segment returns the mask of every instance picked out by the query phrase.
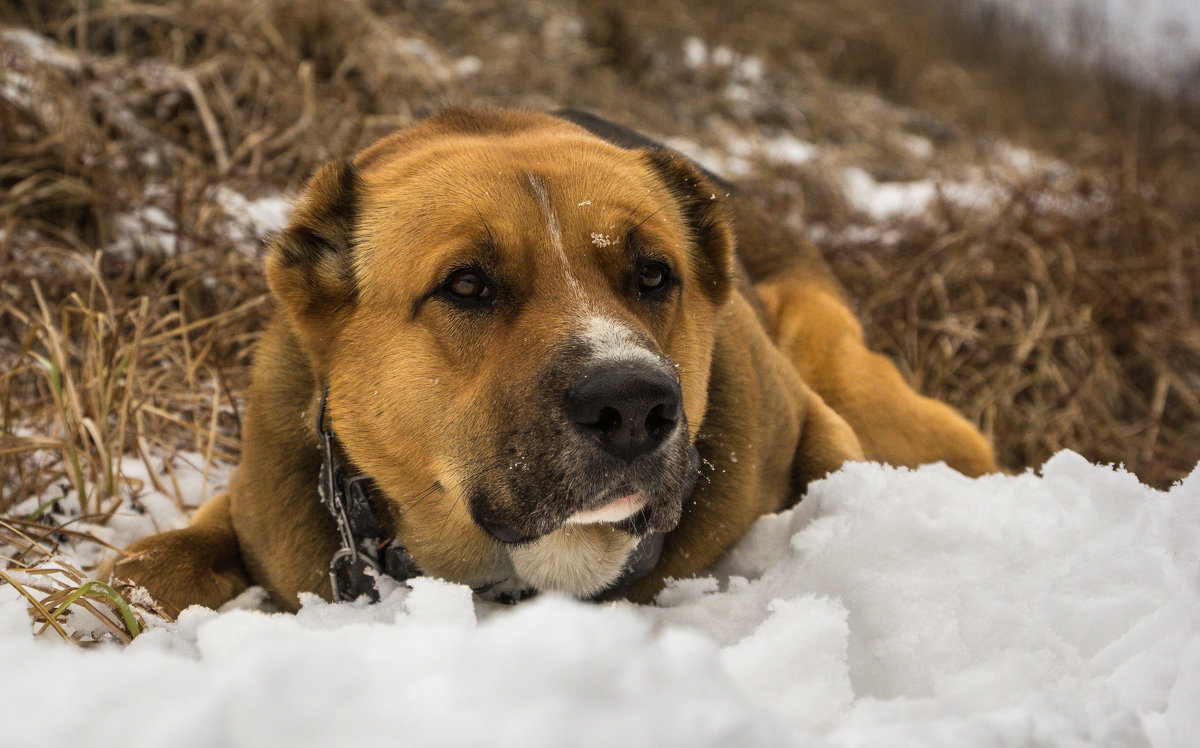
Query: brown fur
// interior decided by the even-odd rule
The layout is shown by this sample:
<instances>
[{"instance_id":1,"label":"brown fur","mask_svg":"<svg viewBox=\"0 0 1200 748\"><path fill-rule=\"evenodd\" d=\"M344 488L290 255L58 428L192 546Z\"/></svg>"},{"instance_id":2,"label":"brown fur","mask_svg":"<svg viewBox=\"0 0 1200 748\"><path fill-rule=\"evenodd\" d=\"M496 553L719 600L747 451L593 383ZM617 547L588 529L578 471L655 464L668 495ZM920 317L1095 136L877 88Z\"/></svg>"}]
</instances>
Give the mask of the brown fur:
<instances>
[{"instance_id":1,"label":"brown fur","mask_svg":"<svg viewBox=\"0 0 1200 748\"><path fill-rule=\"evenodd\" d=\"M951 408L913 393L890 362L865 348L860 327L819 258L681 158L667 151L618 147L565 120L531 112L453 110L368 147L351 163L333 163L317 172L267 261L267 276L280 309L257 349L241 466L227 495L204 506L187 530L150 537L134 546L140 557L116 564L116 575L136 581L175 606L219 604L254 581L290 610L305 590L329 597L328 564L337 544L332 522L315 494L318 459L315 408L321 385L328 384L330 417L347 459L374 479L384 517L426 573L477 586L513 569L542 588L593 596L609 584L635 540L625 528L606 524L559 526L570 500L586 508L586 488L560 467L575 457L555 437L556 382L591 319L615 326L676 366L690 440L709 466L678 516L664 503L659 520L669 525L662 559L648 578L604 594L650 601L668 579L702 572L760 516L795 504L808 484L847 461L865 458L912 466L941 459L972 476L995 469L989 447ZM487 314L457 312L436 295L447 270L467 261L494 268L498 294ZM644 254L676 268L680 284L667 301L651 303L631 297L624 285L630 256ZM482 494L490 512L538 524L539 538L522 547L505 547L473 519Z\"/></svg>"}]
</instances>

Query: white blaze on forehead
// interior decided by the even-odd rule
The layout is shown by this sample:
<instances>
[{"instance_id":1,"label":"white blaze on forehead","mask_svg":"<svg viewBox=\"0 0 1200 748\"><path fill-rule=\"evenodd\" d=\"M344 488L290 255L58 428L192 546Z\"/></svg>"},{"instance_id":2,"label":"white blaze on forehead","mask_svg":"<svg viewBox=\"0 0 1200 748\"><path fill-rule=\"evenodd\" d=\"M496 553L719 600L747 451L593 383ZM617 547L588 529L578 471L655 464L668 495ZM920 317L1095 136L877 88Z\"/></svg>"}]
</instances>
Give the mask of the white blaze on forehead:
<instances>
[{"instance_id":1,"label":"white blaze on forehead","mask_svg":"<svg viewBox=\"0 0 1200 748\"><path fill-rule=\"evenodd\" d=\"M570 288L579 296L583 295L582 288L572 272L564 247L561 228L547 189L541 179L532 174L526 174L527 178L536 199L542 210L551 242L561 262L564 276Z\"/></svg>"},{"instance_id":2,"label":"white blaze on forehead","mask_svg":"<svg viewBox=\"0 0 1200 748\"><path fill-rule=\"evenodd\" d=\"M594 359L609 360L644 361L654 364L662 365L662 359L651 350L633 328L609 317L593 316L586 319L583 337L591 351Z\"/></svg>"}]
</instances>

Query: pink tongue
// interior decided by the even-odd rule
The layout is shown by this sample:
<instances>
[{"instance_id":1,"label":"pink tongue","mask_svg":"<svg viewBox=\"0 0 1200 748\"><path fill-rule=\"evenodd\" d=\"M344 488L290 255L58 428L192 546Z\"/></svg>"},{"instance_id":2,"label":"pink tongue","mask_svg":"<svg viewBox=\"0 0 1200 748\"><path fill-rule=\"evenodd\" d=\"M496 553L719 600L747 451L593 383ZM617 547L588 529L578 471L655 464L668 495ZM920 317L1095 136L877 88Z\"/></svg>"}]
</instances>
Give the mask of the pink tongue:
<instances>
[{"instance_id":1,"label":"pink tongue","mask_svg":"<svg viewBox=\"0 0 1200 748\"><path fill-rule=\"evenodd\" d=\"M641 501L641 497L640 493L635 493L617 498L600 508L603 510L629 507Z\"/></svg>"},{"instance_id":2,"label":"pink tongue","mask_svg":"<svg viewBox=\"0 0 1200 748\"><path fill-rule=\"evenodd\" d=\"M567 523L582 524L587 524L599 522L615 522L626 518L637 512L644 500L639 491L615 499L596 509L578 512L567 519Z\"/></svg>"}]
</instances>

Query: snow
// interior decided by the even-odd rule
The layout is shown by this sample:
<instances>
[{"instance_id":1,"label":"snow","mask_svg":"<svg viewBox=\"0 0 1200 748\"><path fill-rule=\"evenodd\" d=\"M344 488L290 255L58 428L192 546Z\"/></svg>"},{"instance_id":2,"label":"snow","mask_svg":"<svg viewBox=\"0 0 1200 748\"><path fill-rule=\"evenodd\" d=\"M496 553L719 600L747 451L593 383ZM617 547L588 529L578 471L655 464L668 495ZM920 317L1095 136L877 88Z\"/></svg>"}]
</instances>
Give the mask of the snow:
<instances>
[{"instance_id":1,"label":"snow","mask_svg":"<svg viewBox=\"0 0 1200 748\"><path fill-rule=\"evenodd\" d=\"M687 38L684 42L683 46L684 60L686 65L692 69L699 69L705 66L708 61L708 52L706 43L697 37L692 36Z\"/></svg>"},{"instance_id":2,"label":"snow","mask_svg":"<svg viewBox=\"0 0 1200 748\"><path fill-rule=\"evenodd\" d=\"M845 195L851 204L874 220L881 222L904 217L920 217L926 214L939 198L965 209L980 210L999 203L1005 195L998 185L980 178L968 181L940 181L925 179L908 182L878 182L861 167L848 167L842 174Z\"/></svg>"},{"instance_id":3,"label":"snow","mask_svg":"<svg viewBox=\"0 0 1200 748\"><path fill-rule=\"evenodd\" d=\"M724 177L735 180L752 174L755 170L753 165L748 159L731 154L735 153L734 140L727 141L722 149L709 148L689 138L668 136L655 138L660 142L684 155L703 167L710 169Z\"/></svg>"},{"instance_id":4,"label":"snow","mask_svg":"<svg viewBox=\"0 0 1200 748\"><path fill-rule=\"evenodd\" d=\"M1055 54L1085 66L1104 66L1143 86L1168 94L1181 93L1195 97L1200 95L1200 8L1196 0L971 0L977 14L982 9L996 10L1028 27L1039 41Z\"/></svg>"},{"instance_id":5,"label":"snow","mask_svg":"<svg viewBox=\"0 0 1200 748\"><path fill-rule=\"evenodd\" d=\"M261 241L286 227L292 208L292 201L287 196L276 193L252 199L224 185L219 185L214 191L214 198L226 214L226 233L235 246L244 252L251 254L261 246Z\"/></svg>"},{"instance_id":6,"label":"snow","mask_svg":"<svg viewBox=\"0 0 1200 748\"><path fill-rule=\"evenodd\" d=\"M1079 217L1094 215L1108 206L1108 198L1102 193L1083 195L1062 187L1076 182L1080 176L1061 162L1001 142L996 145L994 154L986 168L972 167L965 169L962 178L951 179L935 173L932 177L904 182L878 181L862 167L848 166L840 172L842 190L849 204L874 222L884 224L904 219L919 219L928 217L932 209L943 203L965 210L984 213L1002 207L1015 195L1021 194L1041 211ZM1060 189L1047 189L1047 184L1058 184Z\"/></svg>"},{"instance_id":7,"label":"snow","mask_svg":"<svg viewBox=\"0 0 1200 748\"><path fill-rule=\"evenodd\" d=\"M219 227L222 235L231 247L251 257L263 250L263 240L286 227L293 203L287 196L275 193L252 199L225 185L216 185L212 191L212 201L221 208L223 214ZM180 236L175 218L160 206L169 200L169 193L159 184L145 188L140 206L114 216L114 238L107 248L108 252L127 260L132 260L146 250L159 251L172 256L178 253Z\"/></svg>"},{"instance_id":8,"label":"snow","mask_svg":"<svg viewBox=\"0 0 1200 748\"><path fill-rule=\"evenodd\" d=\"M904 215L919 215L925 213L936 197L938 188L935 182L928 179L909 182L878 182L861 167L849 167L843 174L845 194L852 205L877 220L885 220Z\"/></svg>"},{"instance_id":9,"label":"snow","mask_svg":"<svg viewBox=\"0 0 1200 748\"><path fill-rule=\"evenodd\" d=\"M693 36L684 40L682 52L685 65L694 70L702 70L710 67L728 72L735 81L749 84L761 82L765 70L762 61L756 56L743 54L723 45L715 47L710 51L705 41Z\"/></svg>"},{"instance_id":10,"label":"snow","mask_svg":"<svg viewBox=\"0 0 1200 748\"><path fill-rule=\"evenodd\" d=\"M82 64L75 56L42 36L28 29L0 29L0 98L25 109L33 111L46 123L56 123L62 114L56 102L48 101L43 92L44 80L48 74L69 78L82 72Z\"/></svg>"},{"instance_id":11,"label":"snow","mask_svg":"<svg viewBox=\"0 0 1200 748\"><path fill-rule=\"evenodd\" d=\"M93 515L94 505L84 510L77 492L67 484L50 487L44 495L27 497L7 511L13 516L28 517L44 507L43 520L68 526L72 529L92 534L101 540L120 547L150 534L180 528L186 525L189 514L207 499L225 490L233 467L221 462L206 463L203 455L191 452L178 452L169 457L153 456L147 461L126 455L115 467L118 489L123 501L108 521L98 524L84 520L85 515ZM101 562L105 552L98 544L80 543L65 550L65 560L77 567L89 567Z\"/></svg>"},{"instance_id":12,"label":"snow","mask_svg":"<svg viewBox=\"0 0 1200 748\"><path fill-rule=\"evenodd\" d=\"M24 55L38 62L69 72L76 73L81 72L82 66L78 59L47 38L29 29L15 28L0 30L0 46L12 45L20 48Z\"/></svg>"},{"instance_id":13,"label":"snow","mask_svg":"<svg viewBox=\"0 0 1200 748\"><path fill-rule=\"evenodd\" d=\"M448 82L458 78L467 78L477 74L483 70L483 62L480 58L470 55L458 58L448 58L434 45L420 37L399 37L394 40L394 49L407 61L415 62L424 68L433 79L440 82Z\"/></svg>"},{"instance_id":14,"label":"snow","mask_svg":"<svg viewBox=\"0 0 1200 748\"><path fill-rule=\"evenodd\" d=\"M658 139L698 163L728 178L744 177L754 172L753 161L757 159L784 166L797 166L809 163L820 156L820 148L787 132L783 132L770 135L730 133L722 141L722 148L718 150L704 147L692 140L686 138L662 136Z\"/></svg>"},{"instance_id":15,"label":"snow","mask_svg":"<svg viewBox=\"0 0 1200 748\"><path fill-rule=\"evenodd\" d=\"M251 590L221 612L190 608L175 623L154 625L124 650L112 645L81 652L31 634L24 602L9 587L0 587L0 658L10 683L44 683L44 673L59 674L53 695L0 700L1 745L49 744L86 735L90 745L522 745L682 745L975 746L1043 745L1180 746L1200 744L1200 467L1166 493L1145 487L1132 475L1063 451L1036 473L969 480L938 464L913 471L855 463L814 485L799 508L762 519L708 577L673 584L653 606L592 604L548 595L508 608L473 599L466 587L426 578L387 587L381 604L331 604L308 598L297 616L263 611L261 591Z\"/></svg>"},{"instance_id":16,"label":"snow","mask_svg":"<svg viewBox=\"0 0 1200 748\"><path fill-rule=\"evenodd\" d=\"M145 248L159 249L169 255L175 255L178 250L178 227L174 218L158 205L145 204L138 208L115 216L113 220L113 230L114 238L107 250L128 261L138 257Z\"/></svg>"}]
</instances>

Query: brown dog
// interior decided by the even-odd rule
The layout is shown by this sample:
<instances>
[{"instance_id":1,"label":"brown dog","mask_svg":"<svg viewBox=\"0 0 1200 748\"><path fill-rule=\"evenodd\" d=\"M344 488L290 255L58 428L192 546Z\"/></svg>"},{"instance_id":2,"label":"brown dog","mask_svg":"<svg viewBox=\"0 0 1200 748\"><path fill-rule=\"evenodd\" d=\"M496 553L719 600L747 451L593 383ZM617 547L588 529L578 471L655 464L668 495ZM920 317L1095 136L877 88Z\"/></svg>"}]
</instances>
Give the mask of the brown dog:
<instances>
[{"instance_id":1,"label":"brown dog","mask_svg":"<svg viewBox=\"0 0 1200 748\"><path fill-rule=\"evenodd\" d=\"M849 460L869 459L910 466L940 460L972 476L995 469L990 449L977 431L948 407L912 392L890 362L865 348L859 324L817 252L770 222L719 179L639 135L587 115L497 111L447 111L374 144L349 163L331 163L316 173L267 259L267 276L279 309L257 350L241 463L228 493L203 505L188 528L146 538L114 570L174 606L221 604L253 582L264 586L279 605L293 610L302 591L331 597L330 560L348 545L321 498L322 430L330 427L330 463L370 478L368 499L385 541L424 573L482 588L524 588L650 601L668 580L702 572L761 515L793 506L809 484ZM317 423L324 390L329 412Z\"/></svg>"}]
</instances>

